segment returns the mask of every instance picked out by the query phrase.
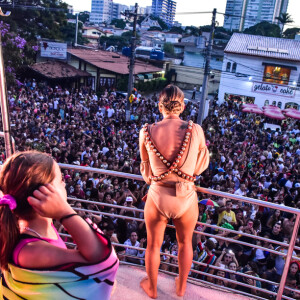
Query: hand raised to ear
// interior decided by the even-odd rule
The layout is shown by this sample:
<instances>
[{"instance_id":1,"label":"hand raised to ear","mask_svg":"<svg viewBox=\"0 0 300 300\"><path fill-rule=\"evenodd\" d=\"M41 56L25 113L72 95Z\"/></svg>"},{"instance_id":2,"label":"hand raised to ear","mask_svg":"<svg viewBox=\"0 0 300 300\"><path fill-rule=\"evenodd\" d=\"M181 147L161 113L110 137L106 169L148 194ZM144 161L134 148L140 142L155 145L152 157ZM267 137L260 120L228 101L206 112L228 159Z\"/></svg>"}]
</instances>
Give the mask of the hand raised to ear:
<instances>
[{"instance_id":1,"label":"hand raised to ear","mask_svg":"<svg viewBox=\"0 0 300 300\"><path fill-rule=\"evenodd\" d=\"M60 219L67 214L75 212L70 206L66 200L63 194L51 184L48 184L43 186L33 192L33 196L28 197L28 202L40 216L51 218Z\"/></svg>"}]
</instances>

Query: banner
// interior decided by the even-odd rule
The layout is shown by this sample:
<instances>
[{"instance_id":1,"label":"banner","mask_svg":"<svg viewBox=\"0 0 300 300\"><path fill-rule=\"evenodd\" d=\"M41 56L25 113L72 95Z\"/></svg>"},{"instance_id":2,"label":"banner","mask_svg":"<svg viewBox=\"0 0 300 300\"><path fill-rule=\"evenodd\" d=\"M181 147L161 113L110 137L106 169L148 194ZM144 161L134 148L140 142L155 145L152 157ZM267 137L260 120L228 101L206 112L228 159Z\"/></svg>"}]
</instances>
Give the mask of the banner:
<instances>
[{"instance_id":1,"label":"banner","mask_svg":"<svg viewBox=\"0 0 300 300\"><path fill-rule=\"evenodd\" d=\"M253 82L252 91L258 93L270 94L280 96L292 98L295 97L295 89L292 87L291 87L284 85L268 83L257 82Z\"/></svg>"},{"instance_id":2,"label":"banner","mask_svg":"<svg viewBox=\"0 0 300 300\"><path fill-rule=\"evenodd\" d=\"M67 44L65 43L58 43L54 42L42 41L41 43L40 41L41 57L55 58L58 59L67 59Z\"/></svg>"}]
</instances>

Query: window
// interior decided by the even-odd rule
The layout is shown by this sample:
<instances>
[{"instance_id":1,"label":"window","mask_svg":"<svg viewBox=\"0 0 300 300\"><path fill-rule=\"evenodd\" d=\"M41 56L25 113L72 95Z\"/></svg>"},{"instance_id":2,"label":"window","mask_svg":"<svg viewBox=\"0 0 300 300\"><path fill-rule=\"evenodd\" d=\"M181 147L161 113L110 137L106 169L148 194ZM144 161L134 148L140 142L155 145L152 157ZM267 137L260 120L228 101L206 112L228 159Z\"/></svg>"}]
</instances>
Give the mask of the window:
<instances>
[{"instance_id":1,"label":"window","mask_svg":"<svg viewBox=\"0 0 300 300\"><path fill-rule=\"evenodd\" d=\"M299 109L299 105L297 103L291 102L289 102L285 104L285 109L288 108L293 108L298 110Z\"/></svg>"},{"instance_id":2,"label":"window","mask_svg":"<svg viewBox=\"0 0 300 300\"><path fill-rule=\"evenodd\" d=\"M269 100L265 100L264 106L268 106L269 104Z\"/></svg>"},{"instance_id":3,"label":"window","mask_svg":"<svg viewBox=\"0 0 300 300\"><path fill-rule=\"evenodd\" d=\"M288 84L290 77L291 69L287 67L283 67L271 65L266 65L265 68L264 72L263 81L272 83L283 84Z\"/></svg>"},{"instance_id":4,"label":"window","mask_svg":"<svg viewBox=\"0 0 300 300\"><path fill-rule=\"evenodd\" d=\"M233 73L236 73L237 65L237 63L233 63L232 70Z\"/></svg>"},{"instance_id":5,"label":"window","mask_svg":"<svg viewBox=\"0 0 300 300\"><path fill-rule=\"evenodd\" d=\"M277 105L281 110L282 104L283 103L279 101Z\"/></svg>"},{"instance_id":6,"label":"window","mask_svg":"<svg viewBox=\"0 0 300 300\"><path fill-rule=\"evenodd\" d=\"M276 101L273 101L272 104L272 106L276 106Z\"/></svg>"},{"instance_id":7,"label":"window","mask_svg":"<svg viewBox=\"0 0 300 300\"><path fill-rule=\"evenodd\" d=\"M226 72L230 72L231 67L231 63L229 62L227 62L226 68Z\"/></svg>"}]
</instances>

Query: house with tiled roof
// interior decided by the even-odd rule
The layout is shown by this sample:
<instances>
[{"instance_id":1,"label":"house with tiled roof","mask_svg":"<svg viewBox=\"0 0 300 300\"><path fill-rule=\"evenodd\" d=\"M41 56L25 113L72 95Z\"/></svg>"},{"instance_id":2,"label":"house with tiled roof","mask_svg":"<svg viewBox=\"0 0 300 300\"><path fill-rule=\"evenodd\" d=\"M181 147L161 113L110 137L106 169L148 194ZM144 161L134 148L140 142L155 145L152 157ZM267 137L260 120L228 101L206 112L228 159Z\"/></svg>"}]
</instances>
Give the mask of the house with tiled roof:
<instances>
[{"instance_id":1,"label":"house with tiled roof","mask_svg":"<svg viewBox=\"0 0 300 300\"><path fill-rule=\"evenodd\" d=\"M27 74L30 78L30 74L34 78L41 81L46 81L51 84L56 85L58 84L67 87L78 88L82 85L88 85L92 78L92 74L86 71L76 68L64 61L53 60L45 61L38 62L28 67Z\"/></svg>"},{"instance_id":2,"label":"house with tiled roof","mask_svg":"<svg viewBox=\"0 0 300 300\"><path fill-rule=\"evenodd\" d=\"M104 31L102 31L99 27L95 26L83 26L82 31L82 37L87 38L91 46L98 46L99 42L99 38L106 35Z\"/></svg>"},{"instance_id":3,"label":"house with tiled roof","mask_svg":"<svg viewBox=\"0 0 300 300\"><path fill-rule=\"evenodd\" d=\"M234 33L227 45L224 51L224 56L222 68L222 72L218 96L221 103L228 100L248 102L254 103L261 107L267 105L274 105L283 109L289 107L300 108L300 41L280 38Z\"/></svg>"},{"instance_id":4,"label":"house with tiled roof","mask_svg":"<svg viewBox=\"0 0 300 300\"><path fill-rule=\"evenodd\" d=\"M69 56L68 63L77 69L91 73L92 87L93 85L97 91L104 88L115 88L119 80L121 80L128 76L129 72L129 58L123 55L116 53L107 51L86 49L75 48L73 49L68 49L68 54ZM135 77L140 79L143 78L149 79L150 78L157 78L162 77L164 73L163 69L140 60L136 59L135 63L134 72Z\"/></svg>"}]
</instances>

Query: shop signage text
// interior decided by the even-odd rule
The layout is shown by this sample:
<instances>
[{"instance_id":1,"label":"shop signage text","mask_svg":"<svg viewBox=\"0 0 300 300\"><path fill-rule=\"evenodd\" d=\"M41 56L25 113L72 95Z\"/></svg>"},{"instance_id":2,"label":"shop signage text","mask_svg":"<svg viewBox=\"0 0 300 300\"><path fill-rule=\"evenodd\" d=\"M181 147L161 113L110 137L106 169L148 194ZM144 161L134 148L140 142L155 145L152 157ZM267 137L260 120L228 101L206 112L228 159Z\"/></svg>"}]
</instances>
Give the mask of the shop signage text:
<instances>
[{"instance_id":1,"label":"shop signage text","mask_svg":"<svg viewBox=\"0 0 300 300\"><path fill-rule=\"evenodd\" d=\"M253 82L252 91L258 93L272 94L275 95L286 97L295 97L295 89L294 89L291 87L284 85L274 84L258 82Z\"/></svg>"},{"instance_id":2,"label":"shop signage text","mask_svg":"<svg viewBox=\"0 0 300 300\"><path fill-rule=\"evenodd\" d=\"M41 43L40 41L41 57L44 57L60 59L66 59L67 57L67 44L65 43L58 43L54 42L42 41Z\"/></svg>"}]
</instances>

